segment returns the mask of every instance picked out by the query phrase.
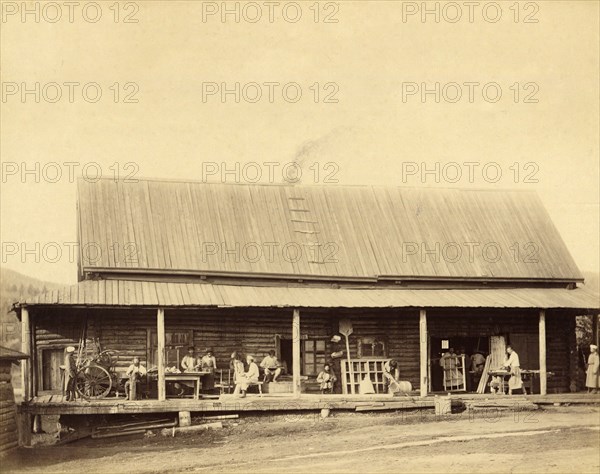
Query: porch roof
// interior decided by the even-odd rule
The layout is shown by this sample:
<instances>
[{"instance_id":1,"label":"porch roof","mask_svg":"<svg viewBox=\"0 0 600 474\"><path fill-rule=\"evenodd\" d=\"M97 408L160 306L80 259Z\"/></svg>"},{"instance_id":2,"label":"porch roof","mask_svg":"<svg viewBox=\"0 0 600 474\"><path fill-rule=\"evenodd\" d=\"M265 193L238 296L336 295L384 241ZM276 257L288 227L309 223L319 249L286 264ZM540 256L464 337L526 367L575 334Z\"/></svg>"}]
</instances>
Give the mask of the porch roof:
<instances>
[{"instance_id":1,"label":"porch roof","mask_svg":"<svg viewBox=\"0 0 600 474\"><path fill-rule=\"evenodd\" d=\"M11 361L15 361L29 358L29 356L23 353L4 346L0 346L0 361L4 361L6 360Z\"/></svg>"},{"instance_id":2,"label":"porch roof","mask_svg":"<svg viewBox=\"0 0 600 474\"><path fill-rule=\"evenodd\" d=\"M408 289L402 288L372 289L254 286L201 283L177 283L119 280L86 280L72 286L68 286L20 301L17 306L33 306L37 305L70 306L216 307L286 307L311 308L398 308L413 307L418 308L457 307L575 309L594 311L600 309L600 299L597 293L587 288L579 288L571 290L560 288L508 288L486 289Z\"/></svg>"}]
</instances>

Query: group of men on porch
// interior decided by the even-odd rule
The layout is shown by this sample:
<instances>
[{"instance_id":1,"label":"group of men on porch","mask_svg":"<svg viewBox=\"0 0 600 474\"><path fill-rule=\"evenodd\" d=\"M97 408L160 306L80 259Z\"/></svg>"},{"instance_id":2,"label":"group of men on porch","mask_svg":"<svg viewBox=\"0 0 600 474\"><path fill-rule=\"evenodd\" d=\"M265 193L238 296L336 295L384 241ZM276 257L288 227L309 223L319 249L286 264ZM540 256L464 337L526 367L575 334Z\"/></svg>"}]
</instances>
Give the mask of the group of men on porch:
<instances>
[{"instance_id":1,"label":"group of men on porch","mask_svg":"<svg viewBox=\"0 0 600 474\"><path fill-rule=\"evenodd\" d=\"M234 394L245 398L249 386L265 383L277 382L283 371L284 367L279 361L274 350L269 350L258 367L252 355L247 355L244 362L241 354L236 351L231 354L230 365L235 385ZM207 349L201 358L196 357L194 347L189 347L188 352L182 359L180 364L184 373L203 372L202 381L203 389L211 391L214 387L214 374L217 367L217 362L211 349ZM508 383L508 393L512 394L514 390L523 389L519 356L512 347L508 344L503 367L507 371ZM138 357L134 357L126 372L125 394L127 398L135 398L140 379L148 373ZM599 387L600 363L597 346L592 343L587 363L586 386L590 392L597 393ZM65 349L65 391L67 401L75 399L75 377L76 367L74 346L70 346ZM383 374L387 391L395 392L399 385L399 365L397 359L391 359L383 364ZM440 358L440 364L450 378L459 378L460 371L467 369L457 363L458 356L452 348ZM319 384L321 393L332 393L337 377L329 364L325 364L322 371L318 375L316 380ZM481 375L486 358L478 351L470 359L471 372ZM261 369L264 377L260 381ZM493 393L493 381L490 386Z\"/></svg>"}]
</instances>

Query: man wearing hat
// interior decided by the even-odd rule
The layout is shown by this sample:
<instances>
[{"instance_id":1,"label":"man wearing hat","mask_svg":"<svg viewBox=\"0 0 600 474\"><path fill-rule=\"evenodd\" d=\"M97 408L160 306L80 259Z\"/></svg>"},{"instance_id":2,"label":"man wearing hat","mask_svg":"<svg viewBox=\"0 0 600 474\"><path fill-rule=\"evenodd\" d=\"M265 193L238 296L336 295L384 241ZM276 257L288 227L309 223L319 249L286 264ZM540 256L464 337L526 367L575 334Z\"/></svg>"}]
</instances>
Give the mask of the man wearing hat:
<instances>
[{"instance_id":1,"label":"man wearing hat","mask_svg":"<svg viewBox=\"0 0 600 474\"><path fill-rule=\"evenodd\" d=\"M598 353L598 346L591 343L590 348L590 354L588 358L587 368L586 385L589 393L597 393L599 386L599 379L600 359Z\"/></svg>"},{"instance_id":2,"label":"man wearing hat","mask_svg":"<svg viewBox=\"0 0 600 474\"><path fill-rule=\"evenodd\" d=\"M75 384L76 368L76 364L74 356L75 351L75 347L69 346L65 349L64 370L64 388L66 397L66 401L75 401Z\"/></svg>"}]
</instances>

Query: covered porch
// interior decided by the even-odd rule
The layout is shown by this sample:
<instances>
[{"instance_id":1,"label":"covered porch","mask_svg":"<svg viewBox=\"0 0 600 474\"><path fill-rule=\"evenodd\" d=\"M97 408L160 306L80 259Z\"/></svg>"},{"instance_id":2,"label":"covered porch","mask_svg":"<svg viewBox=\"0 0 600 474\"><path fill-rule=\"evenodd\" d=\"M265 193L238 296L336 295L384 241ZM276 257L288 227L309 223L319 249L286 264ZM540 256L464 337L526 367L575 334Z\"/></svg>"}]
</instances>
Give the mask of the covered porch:
<instances>
[{"instance_id":1,"label":"covered porch","mask_svg":"<svg viewBox=\"0 0 600 474\"><path fill-rule=\"evenodd\" d=\"M214 395L201 400L172 400L168 392L168 371L179 366L182 355L188 345L212 348L218 361L217 366L227 371L231 351L255 355L258 363L269 349L275 350L278 358L286 363L290 386L289 393L256 397L261 406L279 407L280 400L304 400L307 383L314 378L325 362L333 363L339 380L337 394L325 397L343 396L343 400L366 396L372 398L387 397L381 381L381 365L394 357L399 363L400 379L411 383L413 390L409 395L423 398L436 389L432 373L437 345L502 337L511 342L517 335L528 349L536 341L535 354L528 354L533 368L538 371L540 396L548 393L548 371L555 373L553 392L567 392L572 369L573 319L576 314L595 313L597 304L593 294L582 289L571 290L562 288L428 289L387 288L380 289L287 287L259 287L194 283L169 283L111 280L90 280L21 304L18 308L22 323L22 349L33 358L23 363L24 405L68 408L63 402L56 367L66 346L80 343L85 325L85 340L99 341L103 348L118 351L115 371L124 371L135 356L156 373L156 392L151 398L129 402L111 395L102 400L72 402L73 409L110 411L142 409L149 410L196 403L203 407L216 403ZM340 335L340 322L349 320L354 328L347 347ZM360 381L366 377L373 385L376 393L360 394ZM306 403L314 408L322 399L308 398ZM548 358L546 341L551 341L552 350Z\"/></svg>"}]
</instances>

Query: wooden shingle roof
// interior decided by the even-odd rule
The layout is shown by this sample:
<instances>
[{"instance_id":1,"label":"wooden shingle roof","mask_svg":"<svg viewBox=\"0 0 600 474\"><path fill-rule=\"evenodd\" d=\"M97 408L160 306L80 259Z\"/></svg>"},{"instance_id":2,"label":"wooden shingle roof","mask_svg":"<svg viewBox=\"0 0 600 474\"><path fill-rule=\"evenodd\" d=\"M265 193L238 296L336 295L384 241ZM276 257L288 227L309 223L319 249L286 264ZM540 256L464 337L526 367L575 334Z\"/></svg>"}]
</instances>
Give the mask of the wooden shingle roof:
<instances>
[{"instance_id":1,"label":"wooden shingle roof","mask_svg":"<svg viewBox=\"0 0 600 474\"><path fill-rule=\"evenodd\" d=\"M538 197L534 192L358 186L325 186L245 185L143 180L133 183L103 179L95 183L80 180L78 187L78 208L81 272L118 272L239 275L251 277L313 278L331 280L360 279L436 279L581 280L582 276Z\"/></svg>"}]
</instances>

